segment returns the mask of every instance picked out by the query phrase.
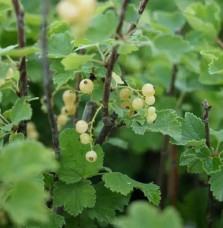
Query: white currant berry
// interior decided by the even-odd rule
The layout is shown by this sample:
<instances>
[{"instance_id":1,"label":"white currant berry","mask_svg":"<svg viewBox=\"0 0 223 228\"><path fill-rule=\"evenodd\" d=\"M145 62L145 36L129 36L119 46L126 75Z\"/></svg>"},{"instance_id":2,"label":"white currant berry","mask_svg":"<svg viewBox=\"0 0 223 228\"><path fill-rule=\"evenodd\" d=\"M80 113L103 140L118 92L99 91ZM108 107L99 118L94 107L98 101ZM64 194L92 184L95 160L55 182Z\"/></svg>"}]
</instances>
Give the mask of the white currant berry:
<instances>
[{"instance_id":1,"label":"white currant berry","mask_svg":"<svg viewBox=\"0 0 223 228\"><path fill-rule=\"evenodd\" d=\"M153 96L149 96L145 98L145 103L148 105L153 105L155 102L155 97Z\"/></svg>"},{"instance_id":2,"label":"white currant berry","mask_svg":"<svg viewBox=\"0 0 223 228\"><path fill-rule=\"evenodd\" d=\"M154 107L149 107L147 111L148 116L151 116L156 113L156 108Z\"/></svg>"},{"instance_id":3,"label":"white currant berry","mask_svg":"<svg viewBox=\"0 0 223 228\"><path fill-rule=\"evenodd\" d=\"M86 132L88 128L88 123L87 122L83 120L79 120L76 124L76 131L81 134Z\"/></svg>"},{"instance_id":4,"label":"white currant berry","mask_svg":"<svg viewBox=\"0 0 223 228\"><path fill-rule=\"evenodd\" d=\"M157 114L155 113L152 115L147 117L147 122L148 124L152 124L156 119L157 118Z\"/></svg>"},{"instance_id":5,"label":"white currant berry","mask_svg":"<svg viewBox=\"0 0 223 228\"><path fill-rule=\"evenodd\" d=\"M27 132L31 132L36 130L35 124L32 122L28 122L27 125Z\"/></svg>"},{"instance_id":6,"label":"white currant berry","mask_svg":"<svg viewBox=\"0 0 223 228\"><path fill-rule=\"evenodd\" d=\"M155 94L155 90L153 85L149 83L145 84L142 88L142 94L147 97L149 96L153 96Z\"/></svg>"},{"instance_id":7,"label":"white currant berry","mask_svg":"<svg viewBox=\"0 0 223 228\"><path fill-rule=\"evenodd\" d=\"M86 153L85 157L88 162L95 162L97 159L97 153L94 151L90 151Z\"/></svg>"},{"instance_id":8,"label":"white currant berry","mask_svg":"<svg viewBox=\"0 0 223 228\"><path fill-rule=\"evenodd\" d=\"M85 79L81 81L79 87L80 87L80 91L84 93L84 94L88 94L92 93L94 87L93 82L89 79Z\"/></svg>"},{"instance_id":9,"label":"white currant berry","mask_svg":"<svg viewBox=\"0 0 223 228\"><path fill-rule=\"evenodd\" d=\"M127 88L123 88L122 90L121 88L119 95L121 100L125 100L123 101L129 100L130 96L130 90Z\"/></svg>"},{"instance_id":10,"label":"white currant berry","mask_svg":"<svg viewBox=\"0 0 223 228\"><path fill-rule=\"evenodd\" d=\"M5 80L4 79L0 79L0 86L3 86L5 84Z\"/></svg>"},{"instance_id":11,"label":"white currant berry","mask_svg":"<svg viewBox=\"0 0 223 228\"><path fill-rule=\"evenodd\" d=\"M63 94L63 100L66 105L70 105L74 104L74 103L76 100L76 94L69 90L66 90Z\"/></svg>"},{"instance_id":12,"label":"white currant berry","mask_svg":"<svg viewBox=\"0 0 223 228\"><path fill-rule=\"evenodd\" d=\"M9 68L8 73L7 71L6 79L9 79L13 77L14 72L12 68Z\"/></svg>"},{"instance_id":13,"label":"white currant berry","mask_svg":"<svg viewBox=\"0 0 223 228\"><path fill-rule=\"evenodd\" d=\"M143 108L143 100L140 98L136 98L132 101L132 105L133 109L138 110Z\"/></svg>"},{"instance_id":14,"label":"white currant berry","mask_svg":"<svg viewBox=\"0 0 223 228\"><path fill-rule=\"evenodd\" d=\"M60 114L57 119L58 125L63 126L67 123L68 119L67 115L63 114Z\"/></svg>"},{"instance_id":15,"label":"white currant berry","mask_svg":"<svg viewBox=\"0 0 223 228\"><path fill-rule=\"evenodd\" d=\"M68 114L66 115L74 115L76 112L76 106L74 105L66 105L65 107L66 111L64 111Z\"/></svg>"},{"instance_id":16,"label":"white currant berry","mask_svg":"<svg viewBox=\"0 0 223 228\"><path fill-rule=\"evenodd\" d=\"M86 133L82 133L80 136L80 142L83 144L87 144L91 143L92 140L90 135Z\"/></svg>"}]
</instances>

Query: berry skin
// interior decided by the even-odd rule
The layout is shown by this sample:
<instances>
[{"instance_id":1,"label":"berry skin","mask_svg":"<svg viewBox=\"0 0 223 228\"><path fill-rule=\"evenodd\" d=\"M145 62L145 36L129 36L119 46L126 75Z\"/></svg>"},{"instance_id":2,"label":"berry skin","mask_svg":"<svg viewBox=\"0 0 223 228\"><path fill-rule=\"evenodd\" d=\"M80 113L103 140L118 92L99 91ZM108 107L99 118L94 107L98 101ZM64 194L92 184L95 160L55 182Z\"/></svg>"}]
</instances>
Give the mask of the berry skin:
<instances>
[{"instance_id":1,"label":"berry skin","mask_svg":"<svg viewBox=\"0 0 223 228\"><path fill-rule=\"evenodd\" d=\"M66 111L65 111L67 115L74 115L76 112L76 106L74 105L66 105L65 107Z\"/></svg>"},{"instance_id":2,"label":"berry skin","mask_svg":"<svg viewBox=\"0 0 223 228\"><path fill-rule=\"evenodd\" d=\"M84 93L84 94L88 94L92 93L94 87L93 82L89 79L85 79L81 81L79 87L80 87L80 91Z\"/></svg>"},{"instance_id":3,"label":"berry skin","mask_svg":"<svg viewBox=\"0 0 223 228\"><path fill-rule=\"evenodd\" d=\"M145 84L142 88L142 94L147 97L149 96L153 96L155 94L155 90L153 85L149 83Z\"/></svg>"},{"instance_id":4,"label":"berry skin","mask_svg":"<svg viewBox=\"0 0 223 228\"><path fill-rule=\"evenodd\" d=\"M92 140L90 135L86 133L82 133L80 136L80 142L83 144L87 144L91 143L91 139Z\"/></svg>"},{"instance_id":5,"label":"berry skin","mask_svg":"<svg viewBox=\"0 0 223 228\"><path fill-rule=\"evenodd\" d=\"M85 157L88 162L95 162L97 159L97 153L94 151L90 151L86 153Z\"/></svg>"},{"instance_id":6,"label":"berry skin","mask_svg":"<svg viewBox=\"0 0 223 228\"><path fill-rule=\"evenodd\" d=\"M121 100L125 101L129 100L130 96L130 90L127 88L123 88L122 90L121 88L119 95Z\"/></svg>"},{"instance_id":7,"label":"berry skin","mask_svg":"<svg viewBox=\"0 0 223 228\"><path fill-rule=\"evenodd\" d=\"M63 114L61 114L58 116L57 123L58 121L58 125L63 126L66 124L68 120L67 115Z\"/></svg>"},{"instance_id":8,"label":"berry skin","mask_svg":"<svg viewBox=\"0 0 223 228\"><path fill-rule=\"evenodd\" d=\"M145 103L148 105L153 105L155 102L155 97L154 96L150 96L145 98Z\"/></svg>"},{"instance_id":9,"label":"berry skin","mask_svg":"<svg viewBox=\"0 0 223 228\"><path fill-rule=\"evenodd\" d=\"M147 111L149 117L150 116L151 116L155 114L156 112L156 108L154 107L149 107Z\"/></svg>"},{"instance_id":10,"label":"berry skin","mask_svg":"<svg viewBox=\"0 0 223 228\"><path fill-rule=\"evenodd\" d=\"M143 100L140 98L135 98L132 102L132 106L134 110L139 110L143 108Z\"/></svg>"},{"instance_id":11,"label":"berry skin","mask_svg":"<svg viewBox=\"0 0 223 228\"><path fill-rule=\"evenodd\" d=\"M70 105L74 104L74 103L76 100L76 94L69 90L66 90L63 94L63 100L66 105Z\"/></svg>"},{"instance_id":12,"label":"berry skin","mask_svg":"<svg viewBox=\"0 0 223 228\"><path fill-rule=\"evenodd\" d=\"M4 79L0 79L0 86L3 86L5 84L5 80Z\"/></svg>"},{"instance_id":13,"label":"berry skin","mask_svg":"<svg viewBox=\"0 0 223 228\"><path fill-rule=\"evenodd\" d=\"M148 124L152 124L156 119L157 118L157 114L155 113L152 115L147 117L147 122Z\"/></svg>"},{"instance_id":14,"label":"berry skin","mask_svg":"<svg viewBox=\"0 0 223 228\"><path fill-rule=\"evenodd\" d=\"M79 120L76 124L76 131L81 134L86 132L88 129L88 123L87 122L83 120Z\"/></svg>"}]
</instances>

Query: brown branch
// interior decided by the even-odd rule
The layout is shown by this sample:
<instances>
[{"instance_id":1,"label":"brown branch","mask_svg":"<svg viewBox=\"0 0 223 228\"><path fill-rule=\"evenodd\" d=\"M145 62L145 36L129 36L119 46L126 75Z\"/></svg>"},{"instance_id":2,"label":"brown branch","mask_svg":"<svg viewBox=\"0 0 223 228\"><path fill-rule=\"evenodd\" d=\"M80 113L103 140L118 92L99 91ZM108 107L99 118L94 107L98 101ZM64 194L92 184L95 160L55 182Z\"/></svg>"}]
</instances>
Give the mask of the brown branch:
<instances>
[{"instance_id":1,"label":"brown branch","mask_svg":"<svg viewBox=\"0 0 223 228\"><path fill-rule=\"evenodd\" d=\"M43 6L43 17L42 32L41 36L42 56L42 62L43 82L44 86L45 100L47 108L49 121L51 126L52 139L55 153L60 156L60 149L58 137L58 133L56 116L55 116L51 100L52 100L52 72L50 72L49 60L47 56L48 52L47 43L47 22L50 4L50 0L45 0Z\"/></svg>"},{"instance_id":2,"label":"brown branch","mask_svg":"<svg viewBox=\"0 0 223 228\"><path fill-rule=\"evenodd\" d=\"M206 98L202 104L204 111L202 118L203 121L205 126L205 133L206 145L209 149L211 148L210 137L209 119L209 113L212 107L212 106L209 105ZM208 185L208 199L207 214L208 212L207 221L207 228L212 228L213 219L214 211L214 200L213 195L210 188L210 185ZM210 178L210 176L208 176L208 181Z\"/></svg>"},{"instance_id":3,"label":"brown branch","mask_svg":"<svg viewBox=\"0 0 223 228\"><path fill-rule=\"evenodd\" d=\"M12 0L12 2L14 9L16 17L17 26L18 34L18 40L19 48L24 48L26 45L25 23L24 20L24 9L22 9L18 0ZM19 81L19 88L20 90L16 93L20 96L18 97L23 97L28 95L28 81L27 76L26 57L24 56L22 57L21 57L19 69L20 74ZM26 136L27 132L26 130L27 122L25 121L23 121L19 124L18 131L22 133Z\"/></svg>"},{"instance_id":4,"label":"brown branch","mask_svg":"<svg viewBox=\"0 0 223 228\"><path fill-rule=\"evenodd\" d=\"M160 205L160 208L163 209L164 205L164 200L166 195L166 191L165 170L165 161L167 160L168 156L168 152L169 152L169 156L171 163L170 162L170 167L168 183L168 189L170 189L174 191L177 190L177 186L178 186L176 177L178 176L177 171L176 151L173 146L172 149L174 150L169 151L169 144L170 137L167 135L165 135L163 141L163 148L160 155L160 160L158 176L158 184L160 187L162 198ZM175 65L174 63L173 67L169 90L167 93L168 96L173 96L174 92L174 88L176 77L178 71L176 63ZM177 193L175 192L171 192L170 196L171 196L171 202L175 202L177 200L173 198L172 197L175 197ZM169 186L172 185L174 186Z\"/></svg>"},{"instance_id":5,"label":"brown branch","mask_svg":"<svg viewBox=\"0 0 223 228\"><path fill-rule=\"evenodd\" d=\"M116 61L117 61L118 57L117 50L118 46L114 46L111 53L110 57L108 61L105 65L107 70L106 72L106 76L104 84L103 100L102 102L103 104L102 113L104 125L101 132L100 133L97 140L96 139L96 144L103 144L104 141L108 135L111 131L114 125L117 118L117 116L114 112L110 117L109 115L109 111L108 107L110 94L111 84L112 74L114 67ZM117 26L115 37L116 40L122 37L122 30L123 24L125 17L125 13L128 1L129 0L124 0L121 10L118 27ZM143 13L148 2L148 0L141 0L137 13L140 15ZM132 25L131 25L128 31L132 31L132 29L130 29Z\"/></svg>"},{"instance_id":6,"label":"brown branch","mask_svg":"<svg viewBox=\"0 0 223 228\"><path fill-rule=\"evenodd\" d=\"M147 4L148 4L149 0L141 0L141 1L137 10L137 13L141 16L145 9ZM129 28L126 34L127 36L131 34L136 28L140 18L139 17L136 23L132 23Z\"/></svg>"}]
</instances>

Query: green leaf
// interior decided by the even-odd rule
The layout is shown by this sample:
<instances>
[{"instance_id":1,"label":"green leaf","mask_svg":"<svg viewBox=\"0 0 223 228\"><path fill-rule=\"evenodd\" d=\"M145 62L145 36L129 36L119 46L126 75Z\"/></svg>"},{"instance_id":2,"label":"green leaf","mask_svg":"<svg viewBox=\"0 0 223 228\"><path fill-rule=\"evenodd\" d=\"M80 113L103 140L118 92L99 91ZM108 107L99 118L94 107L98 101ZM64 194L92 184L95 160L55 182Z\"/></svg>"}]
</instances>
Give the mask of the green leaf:
<instances>
[{"instance_id":1,"label":"green leaf","mask_svg":"<svg viewBox=\"0 0 223 228\"><path fill-rule=\"evenodd\" d=\"M201 119L195 116L195 115L191 113L187 113L186 112L185 117L182 123L182 132L181 145L193 146L197 146L204 145L205 139L205 134L204 125Z\"/></svg>"},{"instance_id":2,"label":"green leaf","mask_svg":"<svg viewBox=\"0 0 223 228\"><path fill-rule=\"evenodd\" d=\"M61 62L64 66L66 71L67 70L71 70L75 69L76 70L81 69L82 65L87 62L92 60L93 56L94 55L79 55L74 53L69 55L64 58L63 59Z\"/></svg>"},{"instance_id":3,"label":"green leaf","mask_svg":"<svg viewBox=\"0 0 223 228\"><path fill-rule=\"evenodd\" d=\"M63 217L58 215L51 210L48 210L48 221L45 223L40 224L36 222L30 222L28 226L25 227L28 228L47 228L45 227L50 228L62 228L65 223L65 221Z\"/></svg>"},{"instance_id":4,"label":"green leaf","mask_svg":"<svg viewBox=\"0 0 223 228\"><path fill-rule=\"evenodd\" d=\"M59 179L67 183L74 183L83 179L89 178L98 173L99 169L101 169L103 165L103 153L102 148L97 144L93 149L97 154L97 160L92 163L88 162L85 157L86 153L91 150L90 145L85 145L80 143L79 138L80 135L73 129L67 129L61 133L59 139L60 139L61 153L61 167L59 171Z\"/></svg>"},{"instance_id":5,"label":"green leaf","mask_svg":"<svg viewBox=\"0 0 223 228\"><path fill-rule=\"evenodd\" d=\"M54 34L50 36L48 43L49 43L49 57L52 58L62 58L68 55L73 52L73 47L71 43L71 37L69 33L70 32L65 32L61 33L54 33Z\"/></svg>"},{"instance_id":6,"label":"green leaf","mask_svg":"<svg viewBox=\"0 0 223 228\"><path fill-rule=\"evenodd\" d=\"M60 87L65 84L70 80L73 80L75 77L75 71L71 70L65 70L64 67L59 60L54 59L51 64L50 67L53 72L53 83L57 85L57 87Z\"/></svg>"},{"instance_id":7,"label":"green leaf","mask_svg":"<svg viewBox=\"0 0 223 228\"><path fill-rule=\"evenodd\" d=\"M24 135L21 133L11 133L9 139L9 141L10 143L17 140L24 140Z\"/></svg>"},{"instance_id":8,"label":"green leaf","mask_svg":"<svg viewBox=\"0 0 223 228\"><path fill-rule=\"evenodd\" d=\"M194 29L205 34L214 38L216 38L220 28L220 10L217 4L213 2L210 2L205 5L199 2L198 2L190 4L186 9L185 8L184 15L191 26Z\"/></svg>"},{"instance_id":9,"label":"green leaf","mask_svg":"<svg viewBox=\"0 0 223 228\"><path fill-rule=\"evenodd\" d=\"M46 193L44 191L43 187L39 184L32 182L20 182L12 187L9 191L8 196L4 202L3 203L3 207L9 214L13 221L19 224L24 224L31 219L37 220L41 222L46 222L47 220L47 212L45 204L46 197Z\"/></svg>"},{"instance_id":10,"label":"green leaf","mask_svg":"<svg viewBox=\"0 0 223 228\"><path fill-rule=\"evenodd\" d=\"M128 210L128 214L126 216L122 216L115 220L115 224L114 222L116 228L146 228L144 227L153 228L183 228L183 224L181 219L179 215L175 210L174 208L169 207L165 209L161 214L158 209L152 206L146 202L139 201L137 202L132 203Z\"/></svg>"},{"instance_id":11,"label":"green leaf","mask_svg":"<svg viewBox=\"0 0 223 228\"><path fill-rule=\"evenodd\" d=\"M65 211L74 216L76 216L80 214L86 208L90 208L94 207L96 200L96 193L94 188L91 184L91 182L87 180L88 181L83 181L73 184L69 185L61 182L57 182L55 186L54 194L53 198L56 206L64 206Z\"/></svg>"},{"instance_id":12,"label":"green leaf","mask_svg":"<svg viewBox=\"0 0 223 228\"><path fill-rule=\"evenodd\" d=\"M162 25L169 29L169 31L173 34L177 31L178 31L182 28L185 23L185 20L181 13L177 12L173 12L159 11L155 11L154 13L154 17L158 24L161 25Z\"/></svg>"},{"instance_id":13,"label":"green leaf","mask_svg":"<svg viewBox=\"0 0 223 228\"><path fill-rule=\"evenodd\" d=\"M102 178L105 183L105 187L111 190L112 192L116 192L126 196L133 191L134 188L140 189L148 199L149 201L155 205L158 205L160 200L160 193L159 188L158 186L151 183L147 184L144 184L136 181L121 173L105 173Z\"/></svg>"},{"instance_id":14,"label":"green leaf","mask_svg":"<svg viewBox=\"0 0 223 228\"><path fill-rule=\"evenodd\" d=\"M14 48L9 50L6 52L2 53L2 55L8 55L12 57L21 57L33 54L39 51L39 48L38 48L34 46L30 46L30 47L21 48L15 49Z\"/></svg>"},{"instance_id":15,"label":"green leaf","mask_svg":"<svg viewBox=\"0 0 223 228\"><path fill-rule=\"evenodd\" d=\"M215 198L219 201L223 201L223 180L222 182L223 178L223 169L221 169L221 171L216 173L212 175L211 176L209 182L209 183L211 186L211 191L212 191Z\"/></svg>"},{"instance_id":16,"label":"green leaf","mask_svg":"<svg viewBox=\"0 0 223 228\"><path fill-rule=\"evenodd\" d=\"M112 145L123 149L127 149L128 147L128 142L123 140L124 139L118 138L117 138L111 137L113 138L109 138L107 141L107 143L111 144Z\"/></svg>"},{"instance_id":17,"label":"green leaf","mask_svg":"<svg viewBox=\"0 0 223 228\"><path fill-rule=\"evenodd\" d=\"M29 103L27 103L27 97L23 97L18 99L12 109L11 114L11 120L14 125L18 125L21 121L28 120L30 120L32 115L32 110Z\"/></svg>"},{"instance_id":18,"label":"green leaf","mask_svg":"<svg viewBox=\"0 0 223 228\"><path fill-rule=\"evenodd\" d=\"M153 132L159 132L165 135L169 135L171 137L175 139L178 139L180 134L181 134L181 120L174 110L166 109L168 110L165 110L157 111L157 118L154 124L150 125L147 125L147 129Z\"/></svg>"},{"instance_id":19,"label":"green leaf","mask_svg":"<svg viewBox=\"0 0 223 228\"><path fill-rule=\"evenodd\" d=\"M177 35L160 35L156 37L153 42L154 46L154 49L155 53L163 53L167 55L167 56L172 62L177 63L179 62L182 55L192 50L192 48L189 43L188 41L183 40L183 38L181 36Z\"/></svg>"},{"instance_id":20,"label":"green leaf","mask_svg":"<svg viewBox=\"0 0 223 228\"><path fill-rule=\"evenodd\" d=\"M137 10L135 6L133 5L135 4L128 4L127 7L125 14L125 20L130 23L135 23L139 20L140 16L137 12Z\"/></svg>"},{"instance_id":21,"label":"green leaf","mask_svg":"<svg viewBox=\"0 0 223 228\"><path fill-rule=\"evenodd\" d=\"M18 47L17 43L16 45L11 45L5 48L0 48L0 55L4 55L8 53L10 51L16 48L17 47Z\"/></svg>"},{"instance_id":22,"label":"green leaf","mask_svg":"<svg viewBox=\"0 0 223 228\"><path fill-rule=\"evenodd\" d=\"M116 29L118 23L118 19L114 12L110 10L108 10L105 14L101 14L96 16L92 19L91 24L89 28L86 33L86 39L87 39L94 43L103 41L111 37L114 33Z\"/></svg>"},{"instance_id":23,"label":"green leaf","mask_svg":"<svg viewBox=\"0 0 223 228\"><path fill-rule=\"evenodd\" d=\"M88 209L88 214L91 219L96 219L100 222L111 223L115 217L116 213L116 211L123 211L124 207L128 204L129 200L129 196L124 196L120 194L112 192L104 187L104 185L100 182L95 186L96 192L96 203L94 207L90 209Z\"/></svg>"},{"instance_id":24,"label":"green leaf","mask_svg":"<svg viewBox=\"0 0 223 228\"><path fill-rule=\"evenodd\" d=\"M212 130L214 129L210 129L210 135L211 135L215 136L218 142L219 145L222 141L223 143L223 130L217 131Z\"/></svg>"},{"instance_id":25,"label":"green leaf","mask_svg":"<svg viewBox=\"0 0 223 228\"><path fill-rule=\"evenodd\" d=\"M35 141L27 140L19 141L17 140L4 147L0 155L0 172L1 180L7 183L16 182L23 180L28 180L30 177L31 179L35 176L46 170L54 170L57 168L57 164L55 160L55 157L51 150L47 149L41 144Z\"/></svg>"},{"instance_id":26,"label":"green leaf","mask_svg":"<svg viewBox=\"0 0 223 228\"><path fill-rule=\"evenodd\" d=\"M120 45L118 49L118 54L122 54L124 55L129 54L138 50L138 47L134 46L136 45L126 43L124 43Z\"/></svg>"}]
</instances>

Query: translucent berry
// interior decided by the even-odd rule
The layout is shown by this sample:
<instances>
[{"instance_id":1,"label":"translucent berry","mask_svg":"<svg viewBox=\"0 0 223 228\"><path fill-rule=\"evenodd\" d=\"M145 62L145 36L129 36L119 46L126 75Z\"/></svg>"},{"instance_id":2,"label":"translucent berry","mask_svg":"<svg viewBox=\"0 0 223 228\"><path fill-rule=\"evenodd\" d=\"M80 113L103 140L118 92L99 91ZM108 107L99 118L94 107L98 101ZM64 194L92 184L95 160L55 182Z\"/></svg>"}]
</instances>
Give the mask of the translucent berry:
<instances>
[{"instance_id":1,"label":"translucent berry","mask_svg":"<svg viewBox=\"0 0 223 228\"><path fill-rule=\"evenodd\" d=\"M157 115L155 112L153 115L147 117L147 123L150 124L154 123L155 119L156 121Z\"/></svg>"},{"instance_id":2,"label":"translucent berry","mask_svg":"<svg viewBox=\"0 0 223 228\"><path fill-rule=\"evenodd\" d=\"M140 98L136 98L132 101L132 105L133 109L138 110L142 109L143 107L143 100Z\"/></svg>"},{"instance_id":3,"label":"translucent berry","mask_svg":"<svg viewBox=\"0 0 223 228\"><path fill-rule=\"evenodd\" d=\"M92 93L94 87L93 82L89 79L85 79L80 82L80 86L78 87L80 87L80 91L84 93L84 94L88 94Z\"/></svg>"},{"instance_id":4,"label":"translucent berry","mask_svg":"<svg viewBox=\"0 0 223 228\"><path fill-rule=\"evenodd\" d=\"M57 121L59 125L63 126L67 123L68 119L67 115L63 114L60 114L58 117Z\"/></svg>"},{"instance_id":5,"label":"translucent berry","mask_svg":"<svg viewBox=\"0 0 223 228\"><path fill-rule=\"evenodd\" d=\"M120 99L124 101L129 100L130 96L130 90L128 88L125 88L121 89L119 94L120 98Z\"/></svg>"},{"instance_id":6,"label":"translucent berry","mask_svg":"<svg viewBox=\"0 0 223 228\"><path fill-rule=\"evenodd\" d=\"M86 153L85 157L88 162L95 162L97 159L97 153L94 151L90 151Z\"/></svg>"},{"instance_id":7,"label":"translucent berry","mask_svg":"<svg viewBox=\"0 0 223 228\"><path fill-rule=\"evenodd\" d=\"M65 107L66 111L65 111L67 115L74 115L76 112L76 106L74 105L66 105Z\"/></svg>"},{"instance_id":8,"label":"translucent berry","mask_svg":"<svg viewBox=\"0 0 223 228\"><path fill-rule=\"evenodd\" d=\"M149 96L153 96L155 94L155 90L153 85L149 83L145 84L142 88L142 94L147 97Z\"/></svg>"},{"instance_id":9,"label":"translucent berry","mask_svg":"<svg viewBox=\"0 0 223 228\"><path fill-rule=\"evenodd\" d=\"M76 124L76 131L81 134L86 132L88 129L88 123L87 122L83 120L79 120Z\"/></svg>"},{"instance_id":10,"label":"translucent berry","mask_svg":"<svg viewBox=\"0 0 223 228\"><path fill-rule=\"evenodd\" d=\"M156 113L156 108L154 107L149 107L147 111L148 116L151 116Z\"/></svg>"},{"instance_id":11,"label":"translucent berry","mask_svg":"<svg viewBox=\"0 0 223 228\"><path fill-rule=\"evenodd\" d=\"M145 98L145 103L148 105L153 105L155 102L155 97L153 96L149 96Z\"/></svg>"},{"instance_id":12,"label":"translucent berry","mask_svg":"<svg viewBox=\"0 0 223 228\"><path fill-rule=\"evenodd\" d=\"M63 94L63 100L66 105L70 105L74 104L74 103L76 100L76 94L73 92L69 90L66 90Z\"/></svg>"},{"instance_id":13,"label":"translucent berry","mask_svg":"<svg viewBox=\"0 0 223 228\"><path fill-rule=\"evenodd\" d=\"M92 140L90 135L86 133L82 133L80 136L80 142L83 144L87 144L91 143Z\"/></svg>"}]
</instances>

